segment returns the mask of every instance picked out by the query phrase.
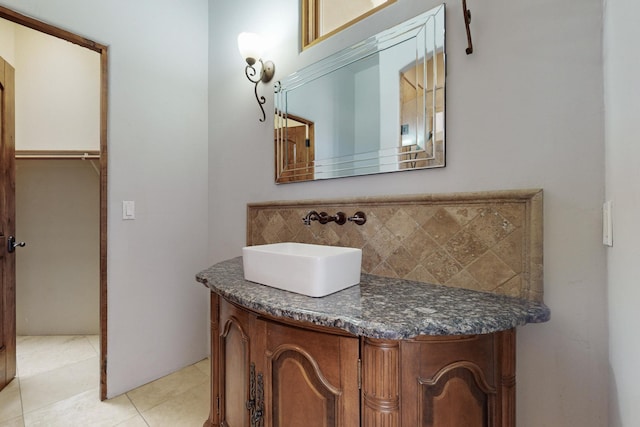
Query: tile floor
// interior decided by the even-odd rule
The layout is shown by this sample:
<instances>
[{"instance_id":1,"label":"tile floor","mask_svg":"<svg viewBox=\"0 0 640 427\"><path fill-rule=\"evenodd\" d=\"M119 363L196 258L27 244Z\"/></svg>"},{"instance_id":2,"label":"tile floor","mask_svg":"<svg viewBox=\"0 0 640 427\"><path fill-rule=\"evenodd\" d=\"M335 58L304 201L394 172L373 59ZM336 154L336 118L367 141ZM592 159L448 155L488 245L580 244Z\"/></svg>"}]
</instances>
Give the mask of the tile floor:
<instances>
[{"instance_id":1,"label":"tile floor","mask_svg":"<svg viewBox=\"0 0 640 427\"><path fill-rule=\"evenodd\" d=\"M208 416L209 394L209 358L117 397L103 402L99 401L98 336L25 336L17 339L17 376L0 394L0 427L30 427L34 426L59 427L157 427L168 426L201 427Z\"/></svg>"}]
</instances>

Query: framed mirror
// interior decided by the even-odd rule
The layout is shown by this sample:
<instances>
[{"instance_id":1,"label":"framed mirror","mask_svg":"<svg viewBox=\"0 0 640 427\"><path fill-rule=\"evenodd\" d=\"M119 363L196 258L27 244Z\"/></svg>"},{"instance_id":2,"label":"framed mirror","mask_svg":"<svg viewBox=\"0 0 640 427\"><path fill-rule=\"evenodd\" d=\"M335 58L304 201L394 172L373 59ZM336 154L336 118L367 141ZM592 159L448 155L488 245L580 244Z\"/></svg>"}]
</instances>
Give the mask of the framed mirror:
<instances>
[{"instance_id":1,"label":"framed mirror","mask_svg":"<svg viewBox=\"0 0 640 427\"><path fill-rule=\"evenodd\" d=\"M282 183L334 178L439 167L445 166L445 10L444 4L330 56L286 77L276 84L274 130L276 183Z\"/></svg>"}]
</instances>

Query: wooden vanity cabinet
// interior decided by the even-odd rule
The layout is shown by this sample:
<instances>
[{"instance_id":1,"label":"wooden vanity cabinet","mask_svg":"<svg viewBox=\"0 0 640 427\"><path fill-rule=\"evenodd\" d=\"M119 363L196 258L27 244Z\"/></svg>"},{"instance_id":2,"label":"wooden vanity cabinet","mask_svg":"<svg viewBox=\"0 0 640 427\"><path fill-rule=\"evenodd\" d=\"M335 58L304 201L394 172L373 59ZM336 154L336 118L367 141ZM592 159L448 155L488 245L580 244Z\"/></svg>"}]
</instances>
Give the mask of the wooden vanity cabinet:
<instances>
[{"instance_id":1,"label":"wooden vanity cabinet","mask_svg":"<svg viewBox=\"0 0 640 427\"><path fill-rule=\"evenodd\" d=\"M211 414L204 427L332 427L378 426L393 427L510 427L515 425L515 335L513 330L474 336L423 336L407 340L384 340L353 336L341 330L264 317L230 303L211 292L211 337L212 355Z\"/></svg>"}]
</instances>

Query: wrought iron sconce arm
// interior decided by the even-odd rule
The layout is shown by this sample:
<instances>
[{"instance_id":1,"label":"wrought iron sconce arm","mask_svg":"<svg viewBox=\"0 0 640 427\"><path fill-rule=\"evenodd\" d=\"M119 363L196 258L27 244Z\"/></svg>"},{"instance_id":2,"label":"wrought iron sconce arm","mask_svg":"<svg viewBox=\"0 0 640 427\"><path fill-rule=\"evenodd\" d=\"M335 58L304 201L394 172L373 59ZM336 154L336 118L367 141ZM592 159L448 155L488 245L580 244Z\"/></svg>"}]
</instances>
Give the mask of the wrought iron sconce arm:
<instances>
[{"instance_id":1,"label":"wrought iron sconce arm","mask_svg":"<svg viewBox=\"0 0 640 427\"><path fill-rule=\"evenodd\" d=\"M266 101L265 97L258 94L258 83L267 83L271 81L275 73L275 64L269 60L263 60L264 46L264 38L254 33L243 32L238 35L238 47L242 58L246 61L245 74L249 81L254 84L254 94L262 113L262 117L259 122L263 122L267 119L263 105ZM255 66L259 61L259 71Z\"/></svg>"},{"instance_id":2,"label":"wrought iron sconce arm","mask_svg":"<svg viewBox=\"0 0 640 427\"><path fill-rule=\"evenodd\" d=\"M260 72L258 76L258 72L254 66L256 62L253 58L246 58L247 64L245 68L245 74L249 81L254 84L254 94L262 113L262 118L258 121L264 122L266 119L266 114L263 106L266 102L265 97L258 94L258 85L260 82L267 83L272 79L275 72L275 64L271 61L264 62L262 59L258 59L260 66Z\"/></svg>"}]
</instances>

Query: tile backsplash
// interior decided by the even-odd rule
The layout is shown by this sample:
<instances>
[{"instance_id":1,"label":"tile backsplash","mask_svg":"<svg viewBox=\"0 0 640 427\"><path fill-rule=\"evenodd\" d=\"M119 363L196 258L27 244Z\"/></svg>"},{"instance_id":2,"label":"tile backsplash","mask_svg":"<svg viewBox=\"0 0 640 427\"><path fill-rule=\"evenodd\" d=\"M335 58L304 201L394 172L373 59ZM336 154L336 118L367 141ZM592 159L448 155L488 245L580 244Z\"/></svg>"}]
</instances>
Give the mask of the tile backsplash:
<instances>
[{"instance_id":1,"label":"tile backsplash","mask_svg":"<svg viewBox=\"0 0 640 427\"><path fill-rule=\"evenodd\" d=\"M484 291L541 301L543 294L542 271L542 189L469 193L433 194L348 199L281 201L248 204L247 209L247 245L275 243L286 241L363 248L362 272L372 274ZM331 215L341 210L348 216L362 210L368 218L365 224L357 225L351 222L341 225L332 222L323 225L315 221L307 226L301 220L310 210L323 211Z\"/></svg>"}]
</instances>

